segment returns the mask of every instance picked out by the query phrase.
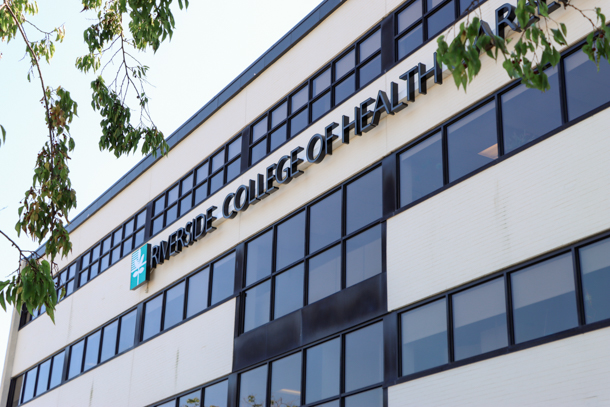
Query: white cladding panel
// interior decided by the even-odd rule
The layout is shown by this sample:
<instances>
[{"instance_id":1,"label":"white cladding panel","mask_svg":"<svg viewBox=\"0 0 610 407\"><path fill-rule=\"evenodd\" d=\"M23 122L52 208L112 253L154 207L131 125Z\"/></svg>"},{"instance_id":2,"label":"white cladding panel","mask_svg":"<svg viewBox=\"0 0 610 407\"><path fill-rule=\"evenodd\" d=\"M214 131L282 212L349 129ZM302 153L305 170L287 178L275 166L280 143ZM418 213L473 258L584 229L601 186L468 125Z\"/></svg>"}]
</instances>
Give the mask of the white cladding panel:
<instances>
[{"instance_id":1,"label":"white cladding panel","mask_svg":"<svg viewBox=\"0 0 610 407\"><path fill-rule=\"evenodd\" d=\"M65 407L81 407L85 405L92 407L125 406L137 407L151 404L172 395L203 384L230 373L232 368L232 354L234 326L235 300L231 300L214 309L203 314L185 324L173 329L142 345L45 394L29 403L33 407L45 407L53 405Z\"/></svg>"},{"instance_id":2,"label":"white cladding panel","mask_svg":"<svg viewBox=\"0 0 610 407\"><path fill-rule=\"evenodd\" d=\"M441 406L496 407L532 406L567 407L598 407L610 405L610 327L509 354L489 359L393 386L388 388L388 407L422 406L429 407Z\"/></svg>"}]
</instances>

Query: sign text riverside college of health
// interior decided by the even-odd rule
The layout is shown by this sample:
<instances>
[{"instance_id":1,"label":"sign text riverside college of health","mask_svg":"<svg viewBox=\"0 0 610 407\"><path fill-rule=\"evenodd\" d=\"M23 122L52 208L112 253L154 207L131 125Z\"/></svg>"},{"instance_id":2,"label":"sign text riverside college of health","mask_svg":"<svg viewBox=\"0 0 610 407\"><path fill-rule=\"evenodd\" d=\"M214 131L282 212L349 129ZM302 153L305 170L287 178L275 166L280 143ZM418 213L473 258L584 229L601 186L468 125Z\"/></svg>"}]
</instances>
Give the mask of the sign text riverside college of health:
<instances>
[{"instance_id":1,"label":"sign text riverside college of health","mask_svg":"<svg viewBox=\"0 0 610 407\"><path fill-rule=\"evenodd\" d=\"M349 144L350 131L359 136L370 131L378 125L383 114L393 115L407 107L407 102L415 102L416 75L419 94L427 95L427 80L434 78L434 83L442 84L442 67L433 54L434 66L428 71L426 65L419 63L400 76L406 85L406 97L399 101L399 85L391 81L389 98L385 91L379 90L376 99L368 98L355 107L353 120L343 114L340 124L333 122L326 126L323 134L314 134L305 147L297 147L266 168L263 174L257 174L255 179L249 180L248 185L241 185L233 192L227 194L220 209L224 219L232 219L240 212L244 212L251 206L266 198L283 186L302 175L304 170L298 168L304 161L301 152L305 152L304 157L311 164L320 164L327 155L332 155L333 142L340 137L342 143ZM217 219L213 213L219 208L211 205L204 214L198 215L158 244L152 248L150 269L155 268L216 229L214 224ZM505 4L496 10L496 32L503 37L505 28L509 28L515 31L521 30L514 21L515 17L515 7L509 4ZM488 24L482 21L481 32L493 36ZM340 135L333 134L336 129Z\"/></svg>"}]
</instances>

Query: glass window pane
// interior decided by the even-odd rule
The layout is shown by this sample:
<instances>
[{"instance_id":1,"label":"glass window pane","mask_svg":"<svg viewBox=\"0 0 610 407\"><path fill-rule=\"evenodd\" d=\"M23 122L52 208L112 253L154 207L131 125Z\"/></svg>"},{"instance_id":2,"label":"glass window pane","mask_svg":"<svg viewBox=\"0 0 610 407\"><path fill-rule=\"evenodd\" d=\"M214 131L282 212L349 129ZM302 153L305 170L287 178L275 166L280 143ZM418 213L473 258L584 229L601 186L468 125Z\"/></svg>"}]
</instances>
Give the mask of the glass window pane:
<instances>
[{"instance_id":1,"label":"glass window pane","mask_svg":"<svg viewBox=\"0 0 610 407\"><path fill-rule=\"evenodd\" d=\"M228 381L227 380L205 388L204 393L204 407L227 407L228 405L227 399L228 395Z\"/></svg>"},{"instance_id":2,"label":"glass window pane","mask_svg":"<svg viewBox=\"0 0 610 407\"><path fill-rule=\"evenodd\" d=\"M123 248L122 252L126 255L132 252L132 244L133 240L134 239L130 238L126 240L125 240L123 244Z\"/></svg>"},{"instance_id":3,"label":"glass window pane","mask_svg":"<svg viewBox=\"0 0 610 407\"><path fill-rule=\"evenodd\" d=\"M442 7L439 11L436 12L431 16L427 18L428 24L428 38L432 38L438 34L455 20L455 13L454 4L452 0L451 2Z\"/></svg>"},{"instance_id":4,"label":"glass window pane","mask_svg":"<svg viewBox=\"0 0 610 407\"><path fill-rule=\"evenodd\" d=\"M335 80L339 79L343 76L355 66L355 49L350 52L334 64L335 70Z\"/></svg>"},{"instance_id":5,"label":"glass window pane","mask_svg":"<svg viewBox=\"0 0 610 407\"><path fill-rule=\"evenodd\" d=\"M348 234L374 221L382 216L382 177L381 166L359 178L346 186L346 212L346 230Z\"/></svg>"},{"instance_id":6,"label":"glass window pane","mask_svg":"<svg viewBox=\"0 0 610 407\"><path fill-rule=\"evenodd\" d=\"M377 30L377 31L362 42L359 46L359 62L361 62L381 48L381 30Z\"/></svg>"},{"instance_id":7,"label":"glass window pane","mask_svg":"<svg viewBox=\"0 0 610 407\"><path fill-rule=\"evenodd\" d=\"M25 375L25 384L23 389L22 404L32 399L34 396L35 386L36 384L37 366L29 371Z\"/></svg>"},{"instance_id":8,"label":"glass window pane","mask_svg":"<svg viewBox=\"0 0 610 407\"><path fill-rule=\"evenodd\" d=\"M244 333L266 323L269 322L270 306L270 291L271 285L269 279L263 283L256 286L250 289L245 292L245 302L244 325Z\"/></svg>"},{"instance_id":9,"label":"glass window pane","mask_svg":"<svg viewBox=\"0 0 610 407\"><path fill-rule=\"evenodd\" d=\"M79 287L81 287L88 282L89 274L89 270L85 270L81 272L79 278ZM66 294L67 296L67 293Z\"/></svg>"},{"instance_id":10,"label":"glass window pane","mask_svg":"<svg viewBox=\"0 0 610 407\"><path fill-rule=\"evenodd\" d=\"M187 196L181 199L180 204L180 214L181 216L188 212L191 209L192 205L192 198L191 194L188 194Z\"/></svg>"},{"instance_id":11,"label":"glass window pane","mask_svg":"<svg viewBox=\"0 0 610 407\"><path fill-rule=\"evenodd\" d=\"M344 80L339 84L335 86L334 90L335 94L335 106L341 103L355 92L356 85L355 84L355 75L352 74Z\"/></svg>"},{"instance_id":12,"label":"glass window pane","mask_svg":"<svg viewBox=\"0 0 610 407\"><path fill-rule=\"evenodd\" d=\"M330 110L331 104L330 91L312 103L311 107L312 115L312 122L316 120Z\"/></svg>"},{"instance_id":13,"label":"glass window pane","mask_svg":"<svg viewBox=\"0 0 610 407\"><path fill-rule=\"evenodd\" d=\"M610 318L610 276L610 239L604 240L584 247L579 250L582 276L583 294L586 318L586 323L590 323Z\"/></svg>"},{"instance_id":14,"label":"glass window pane","mask_svg":"<svg viewBox=\"0 0 610 407\"><path fill-rule=\"evenodd\" d=\"M181 283L170 289L166 292L164 320L163 328L164 330L169 328L183 320L184 310L184 304L185 282L181 282Z\"/></svg>"},{"instance_id":15,"label":"glass window pane","mask_svg":"<svg viewBox=\"0 0 610 407\"><path fill-rule=\"evenodd\" d=\"M401 319L402 361L402 375L407 375L444 364L448 362L447 332L446 300L442 299L402 314Z\"/></svg>"},{"instance_id":16,"label":"glass window pane","mask_svg":"<svg viewBox=\"0 0 610 407\"><path fill-rule=\"evenodd\" d=\"M239 406L242 407L265 406L267 394L267 364L258 368L249 371L240 375L239 392Z\"/></svg>"},{"instance_id":17,"label":"glass window pane","mask_svg":"<svg viewBox=\"0 0 610 407\"><path fill-rule=\"evenodd\" d=\"M600 63L598 73L595 63L589 60L585 53L580 50L565 58L564 62L566 82L566 93L568 108L568 115L570 121L610 101L610 71L610 65L606 63Z\"/></svg>"},{"instance_id":18,"label":"glass window pane","mask_svg":"<svg viewBox=\"0 0 610 407\"><path fill-rule=\"evenodd\" d=\"M144 316L144 326L142 340L145 340L151 337L160 332L161 328L161 320L163 297L164 296L160 295L155 298L145 303Z\"/></svg>"},{"instance_id":19,"label":"glass window pane","mask_svg":"<svg viewBox=\"0 0 610 407\"><path fill-rule=\"evenodd\" d=\"M306 403L310 403L331 397L339 394L340 388L340 360L341 346L340 337L308 349L306 355Z\"/></svg>"},{"instance_id":20,"label":"glass window pane","mask_svg":"<svg viewBox=\"0 0 610 407\"><path fill-rule=\"evenodd\" d=\"M383 324L380 322L346 335L345 342L345 391L347 392L378 383L383 381L384 368L383 367Z\"/></svg>"},{"instance_id":21,"label":"glass window pane","mask_svg":"<svg viewBox=\"0 0 610 407\"><path fill-rule=\"evenodd\" d=\"M331 72L329 68L327 70L318 75L317 77L312 80L312 95L314 97L330 86L331 80Z\"/></svg>"},{"instance_id":22,"label":"glass window pane","mask_svg":"<svg viewBox=\"0 0 610 407\"><path fill-rule=\"evenodd\" d=\"M309 259L309 279L308 302L310 304L337 292L341 290L341 246L338 245L330 249Z\"/></svg>"},{"instance_id":23,"label":"glass window pane","mask_svg":"<svg viewBox=\"0 0 610 407\"><path fill-rule=\"evenodd\" d=\"M406 34L400 38L397 42L398 51L398 58L401 59L407 56L423 43L423 32L422 25L420 24L414 28Z\"/></svg>"},{"instance_id":24,"label":"glass window pane","mask_svg":"<svg viewBox=\"0 0 610 407\"><path fill-rule=\"evenodd\" d=\"M498 155L496 123L496 111L494 102L491 102L464 117L457 122L447 127L449 170L449 182L453 181L496 159Z\"/></svg>"},{"instance_id":25,"label":"glass window pane","mask_svg":"<svg viewBox=\"0 0 610 407\"><path fill-rule=\"evenodd\" d=\"M528 89L524 85L520 85L501 96L502 108L502 121L505 153L507 153L539 137L560 126L562 122L559 91L559 84L557 68L550 68L545 71L548 76L551 89L545 92L534 89Z\"/></svg>"},{"instance_id":26,"label":"glass window pane","mask_svg":"<svg viewBox=\"0 0 610 407\"><path fill-rule=\"evenodd\" d=\"M304 268L302 263L278 275L275 280L274 320L303 307Z\"/></svg>"},{"instance_id":27,"label":"glass window pane","mask_svg":"<svg viewBox=\"0 0 610 407\"><path fill-rule=\"evenodd\" d=\"M374 58L359 69L359 86L361 87L365 85L371 81L381 73L381 55Z\"/></svg>"},{"instance_id":28,"label":"glass window pane","mask_svg":"<svg viewBox=\"0 0 610 407\"><path fill-rule=\"evenodd\" d=\"M428 12L434 9L434 7L435 7L442 3L445 0L427 0L426 4L427 10Z\"/></svg>"},{"instance_id":29,"label":"glass window pane","mask_svg":"<svg viewBox=\"0 0 610 407\"><path fill-rule=\"evenodd\" d=\"M121 256L121 246L119 246L114 249L113 248L111 260L113 264L120 260Z\"/></svg>"},{"instance_id":30,"label":"glass window pane","mask_svg":"<svg viewBox=\"0 0 610 407\"><path fill-rule=\"evenodd\" d=\"M124 236L128 236L133 232L135 223L135 218L127 222L124 226Z\"/></svg>"},{"instance_id":31,"label":"glass window pane","mask_svg":"<svg viewBox=\"0 0 610 407\"><path fill-rule=\"evenodd\" d=\"M162 196L154 202L154 205L153 216L155 216L163 212L163 211L165 207L165 196Z\"/></svg>"},{"instance_id":32,"label":"glass window pane","mask_svg":"<svg viewBox=\"0 0 610 407\"><path fill-rule=\"evenodd\" d=\"M70 358L69 365L68 380L74 377L80 373L82 364L84 347L84 340L82 340L76 344L71 346L70 351Z\"/></svg>"},{"instance_id":33,"label":"glass window pane","mask_svg":"<svg viewBox=\"0 0 610 407\"><path fill-rule=\"evenodd\" d=\"M271 230L256 238L246 244L247 261L246 274L246 285L249 285L270 274L271 274L272 260L273 230Z\"/></svg>"},{"instance_id":34,"label":"glass window pane","mask_svg":"<svg viewBox=\"0 0 610 407\"><path fill-rule=\"evenodd\" d=\"M231 254L218 261L213 264L212 293L212 305L232 295L234 291L235 263L235 253L231 253Z\"/></svg>"},{"instance_id":35,"label":"glass window pane","mask_svg":"<svg viewBox=\"0 0 610 407\"><path fill-rule=\"evenodd\" d=\"M576 300L574 286L574 279L571 254L568 253L535 265L511 274L511 280L513 303L513 313L515 342L519 343L565 330L577 326Z\"/></svg>"},{"instance_id":36,"label":"glass window pane","mask_svg":"<svg viewBox=\"0 0 610 407\"><path fill-rule=\"evenodd\" d=\"M153 228L152 234L154 235L163 230L163 215L162 215L157 218L153 220L153 225L152 230Z\"/></svg>"},{"instance_id":37,"label":"glass window pane","mask_svg":"<svg viewBox=\"0 0 610 407\"><path fill-rule=\"evenodd\" d=\"M208 182L204 183L195 190L195 204L197 205L202 202L206 197L207 199L207 183Z\"/></svg>"},{"instance_id":38,"label":"glass window pane","mask_svg":"<svg viewBox=\"0 0 610 407\"><path fill-rule=\"evenodd\" d=\"M91 250L91 261L95 261L99 258L100 254L100 245L98 245ZM74 266L74 272L76 268L76 263L72 266Z\"/></svg>"},{"instance_id":39,"label":"glass window pane","mask_svg":"<svg viewBox=\"0 0 610 407\"><path fill-rule=\"evenodd\" d=\"M500 278L458 293L452 296L454 347L455 361L508 346L504 279Z\"/></svg>"},{"instance_id":40,"label":"glass window pane","mask_svg":"<svg viewBox=\"0 0 610 407\"><path fill-rule=\"evenodd\" d=\"M20 402L20 398L22 394L22 387L24 376L25 375L22 375L15 379L15 381L14 392L12 402L9 407L16 407L18 406Z\"/></svg>"},{"instance_id":41,"label":"glass window pane","mask_svg":"<svg viewBox=\"0 0 610 407\"><path fill-rule=\"evenodd\" d=\"M265 157L267 150L267 141L268 140L264 139L256 145L251 148L251 159L250 163L253 164L257 162L264 157Z\"/></svg>"},{"instance_id":42,"label":"glass window pane","mask_svg":"<svg viewBox=\"0 0 610 407\"><path fill-rule=\"evenodd\" d=\"M176 399L172 400L157 406L158 407L175 407Z\"/></svg>"},{"instance_id":43,"label":"glass window pane","mask_svg":"<svg viewBox=\"0 0 610 407\"><path fill-rule=\"evenodd\" d=\"M35 395L37 396L47 391L48 387L49 375L50 371L51 359L50 359L45 362L39 365L39 370L36 389Z\"/></svg>"},{"instance_id":44,"label":"glass window pane","mask_svg":"<svg viewBox=\"0 0 610 407\"><path fill-rule=\"evenodd\" d=\"M294 112L307 103L308 99L308 90L307 85L300 90L291 96L291 113L293 113Z\"/></svg>"},{"instance_id":45,"label":"glass window pane","mask_svg":"<svg viewBox=\"0 0 610 407\"><path fill-rule=\"evenodd\" d=\"M335 400L322 404L317 405L314 407L340 407L340 400Z\"/></svg>"},{"instance_id":46,"label":"glass window pane","mask_svg":"<svg viewBox=\"0 0 610 407\"><path fill-rule=\"evenodd\" d=\"M397 24L399 33L406 29L419 19L422 15L422 7L421 0L417 0L411 4L397 15Z\"/></svg>"},{"instance_id":47,"label":"glass window pane","mask_svg":"<svg viewBox=\"0 0 610 407\"><path fill-rule=\"evenodd\" d=\"M167 206L171 205L172 204L177 201L178 197L179 190L179 186L177 185L171 189L168 193Z\"/></svg>"},{"instance_id":48,"label":"glass window pane","mask_svg":"<svg viewBox=\"0 0 610 407\"><path fill-rule=\"evenodd\" d=\"M308 110L306 107L303 111L294 116L290 120L290 137L293 137L307 126L308 122Z\"/></svg>"},{"instance_id":49,"label":"glass window pane","mask_svg":"<svg viewBox=\"0 0 610 407\"><path fill-rule=\"evenodd\" d=\"M138 247L144 242L145 230L143 229L141 230L135 234L134 243L134 247Z\"/></svg>"},{"instance_id":50,"label":"glass window pane","mask_svg":"<svg viewBox=\"0 0 610 407\"><path fill-rule=\"evenodd\" d=\"M188 278L188 290L187 313L187 318L207 308L208 300L209 274L209 269L207 266L205 269Z\"/></svg>"},{"instance_id":51,"label":"glass window pane","mask_svg":"<svg viewBox=\"0 0 610 407\"><path fill-rule=\"evenodd\" d=\"M241 137L237 137L228 147L228 159L230 160L235 157L239 155L241 152L242 145Z\"/></svg>"},{"instance_id":52,"label":"glass window pane","mask_svg":"<svg viewBox=\"0 0 610 407\"><path fill-rule=\"evenodd\" d=\"M102 348L101 350L100 363L104 362L110 358L115 355L117 340L118 324L118 320L117 320L103 328Z\"/></svg>"},{"instance_id":53,"label":"glass window pane","mask_svg":"<svg viewBox=\"0 0 610 407\"><path fill-rule=\"evenodd\" d=\"M109 237L105 239L102 244L102 254L104 254L108 252L110 250L111 246L111 237Z\"/></svg>"},{"instance_id":54,"label":"glass window pane","mask_svg":"<svg viewBox=\"0 0 610 407\"><path fill-rule=\"evenodd\" d=\"M181 181L181 192L182 196L191 190L193 186L193 179L194 177L192 173L190 175L185 178Z\"/></svg>"},{"instance_id":55,"label":"glass window pane","mask_svg":"<svg viewBox=\"0 0 610 407\"><path fill-rule=\"evenodd\" d=\"M276 260L276 270L279 270L295 262L304 256L305 236L305 211L302 212L277 226L277 237Z\"/></svg>"},{"instance_id":56,"label":"glass window pane","mask_svg":"<svg viewBox=\"0 0 610 407\"><path fill-rule=\"evenodd\" d=\"M460 0L460 15L464 14L467 10L468 9L472 10L476 8L477 6L476 2L473 6L473 1L471 0Z\"/></svg>"},{"instance_id":57,"label":"glass window pane","mask_svg":"<svg viewBox=\"0 0 610 407\"><path fill-rule=\"evenodd\" d=\"M369 391L360 393L346 398L345 401L345 407L379 407L383 406L383 392L382 388L378 388Z\"/></svg>"},{"instance_id":58,"label":"glass window pane","mask_svg":"<svg viewBox=\"0 0 610 407\"><path fill-rule=\"evenodd\" d=\"M286 125L284 124L276 130L270 134L270 151L274 150L286 141L287 137L286 129Z\"/></svg>"},{"instance_id":59,"label":"glass window pane","mask_svg":"<svg viewBox=\"0 0 610 407\"><path fill-rule=\"evenodd\" d=\"M240 171L241 161L238 159L227 165L226 169L227 177L227 182L229 182L236 178L240 173Z\"/></svg>"},{"instance_id":60,"label":"glass window pane","mask_svg":"<svg viewBox=\"0 0 610 407\"><path fill-rule=\"evenodd\" d=\"M277 126L281 122L286 119L287 115L287 102L285 102L279 106L271 112L271 127L273 128Z\"/></svg>"},{"instance_id":61,"label":"glass window pane","mask_svg":"<svg viewBox=\"0 0 610 407\"><path fill-rule=\"evenodd\" d=\"M84 367L84 371L86 371L93 367L97 365L99 350L101 331L97 331L86 338L87 345L86 346L85 360Z\"/></svg>"},{"instance_id":62,"label":"glass window pane","mask_svg":"<svg viewBox=\"0 0 610 407\"><path fill-rule=\"evenodd\" d=\"M90 259L90 253L87 253L81 257L81 268L85 268L89 265ZM63 284L65 282L67 273L64 272L60 277L61 284Z\"/></svg>"},{"instance_id":63,"label":"glass window pane","mask_svg":"<svg viewBox=\"0 0 610 407\"><path fill-rule=\"evenodd\" d=\"M301 354L300 352L293 355L283 358L272 363L271 374L271 406L278 407L287 407L300 406L301 384Z\"/></svg>"},{"instance_id":64,"label":"glass window pane","mask_svg":"<svg viewBox=\"0 0 610 407\"><path fill-rule=\"evenodd\" d=\"M310 207L309 244L309 252L312 253L341 238L341 191L338 191L318 202Z\"/></svg>"},{"instance_id":65,"label":"glass window pane","mask_svg":"<svg viewBox=\"0 0 610 407\"><path fill-rule=\"evenodd\" d=\"M262 137L267 131L267 118L265 117L252 126L252 142L256 141Z\"/></svg>"},{"instance_id":66,"label":"glass window pane","mask_svg":"<svg viewBox=\"0 0 610 407\"><path fill-rule=\"evenodd\" d=\"M224 163L225 163L225 158L224 149L222 149L222 150L212 157L211 164L212 162L212 167L211 171L214 172L220 168L221 168Z\"/></svg>"},{"instance_id":67,"label":"glass window pane","mask_svg":"<svg viewBox=\"0 0 610 407\"><path fill-rule=\"evenodd\" d=\"M49 388L53 388L60 384L62 379L63 370L65 354L65 351L62 351L61 353L54 356L53 359L53 363Z\"/></svg>"},{"instance_id":68,"label":"glass window pane","mask_svg":"<svg viewBox=\"0 0 610 407\"><path fill-rule=\"evenodd\" d=\"M346 246L346 286L349 287L373 276L381 273L382 263L381 230L381 225L377 225L372 228L355 236L347 241Z\"/></svg>"},{"instance_id":69,"label":"glass window pane","mask_svg":"<svg viewBox=\"0 0 610 407\"><path fill-rule=\"evenodd\" d=\"M181 407L200 407L201 405L201 391L196 391L192 393L179 398L178 406Z\"/></svg>"},{"instance_id":70,"label":"glass window pane","mask_svg":"<svg viewBox=\"0 0 610 407\"><path fill-rule=\"evenodd\" d=\"M399 156L400 170L400 205L404 206L427 195L443 186L442 138L440 133L437 134L412 147L408 150Z\"/></svg>"},{"instance_id":71,"label":"glass window pane","mask_svg":"<svg viewBox=\"0 0 610 407\"><path fill-rule=\"evenodd\" d=\"M219 173L211 177L210 184L210 194L212 194L221 188L224 184L224 175L222 169Z\"/></svg>"},{"instance_id":72,"label":"glass window pane","mask_svg":"<svg viewBox=\"0 0 610 407\"><path fill-rule=\"evenodd\" d=\"M140 228L144 226L145 225L146 215L146 210L143 211L137 215L136 222L136 228ZM97 256L96 257L97 259Z\"/></svg>"},{"instance_id":73,"label":"glass window pane","mask_svg":"<svg viewBox=\"0 0 610 407\"><path fill-rule=\"evenodd\" d=\"M68 283L66 286L66 296L70 295L74 290L74 280L73 280L69 282Z\"/></svg>"},{"instance_id":74,"label":"glass window pane","mask_svg":"<svg viewBox=\"0 0 610 407\"><path fill-rule=\"evenodd\" d=\"M135 334L136 319L137 311L135 310L121 318L120 327L120 332L119 345L118 352L120 353L127 349L131 348L134 344Z\"/></svg>"},{"instance_id":75,"label":"glass window pane","mask_svg":"<svg viewBox=\"0 0 610 407\"><path fill-rule=\"evenodd\" d=\"M177 213L178 205L174 205L174 206L168 209L166 213L166 218L165 225L167 226L174 222L177 218Z\"/></svg>"},{"instance_id":76,"label":"glass window pane","mask_svg":"<svg viewBox=\"0 0 610 407\"><path fill-rule=\"evenodd\" d=\"M201 183L203 181L207 178L209 174L208 169L208 163L206 162L196 170L196 181L197 183Z\"/></svg>"},{"instance_id":77,"label":"glass window pane","mask_svg":"<svg viewBox=\"0 0 610 407\"><path fill-rule=\"evenodd\" d=\"M113 246L117 246L121 242L122 238L122 229L118 229L120 230L115 231L113 235Z\"/></svg>"}]
</instances>

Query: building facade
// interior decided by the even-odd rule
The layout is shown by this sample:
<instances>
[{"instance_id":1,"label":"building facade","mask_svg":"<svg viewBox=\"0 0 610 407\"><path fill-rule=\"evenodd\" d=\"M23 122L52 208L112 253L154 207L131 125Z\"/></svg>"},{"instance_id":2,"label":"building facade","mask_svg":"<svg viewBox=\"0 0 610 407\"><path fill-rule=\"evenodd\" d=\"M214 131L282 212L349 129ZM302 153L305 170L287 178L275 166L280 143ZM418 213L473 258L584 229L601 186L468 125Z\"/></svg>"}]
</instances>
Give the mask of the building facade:
<instances>
[{"instance_id":1,"label":"building facade","mask_svg":"<svg viewBox=\"0 0 610 407\"><path fill-rule=\"evenodd\" d=\"M542 93L510 80L499 64L484 56L480 75L465 92L457 90L447 70L435 63L436 37L465 15L467 0L326 0L171 136L169 158L146 158L75 219L71 226L72 254L62 261L55 282L67 294L57 306L55 326L45 316L14 313L4 372L0 404L8 406L149 406L286 407L290 406L363 407L489 405L610 406L610 108L610 66L602 61L599 72L580 50L590 27L575 10L556 9L551 16L571 29L558 67L547 69L552 90ZM497 33L516 38L508 23L513 3L489 0L477 5L478 14ZM579 1L582 10L600 6L608 14L610 2Z\"/></svg>"}]
</instances>

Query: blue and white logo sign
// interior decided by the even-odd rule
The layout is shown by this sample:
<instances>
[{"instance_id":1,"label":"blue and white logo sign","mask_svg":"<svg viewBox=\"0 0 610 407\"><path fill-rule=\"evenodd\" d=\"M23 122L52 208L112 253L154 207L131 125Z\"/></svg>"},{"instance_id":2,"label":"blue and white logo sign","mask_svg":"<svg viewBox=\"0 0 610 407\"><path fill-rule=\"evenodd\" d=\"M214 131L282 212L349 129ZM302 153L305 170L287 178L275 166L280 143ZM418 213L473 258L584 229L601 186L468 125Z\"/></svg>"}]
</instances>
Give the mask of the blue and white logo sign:
<instances>
[{"instance_id":1,"label":"blue and white logo sign","mask_svg":"<svg viewBox=\"0 0 610 407\"><path fill-rule=\"evenodd\" d=\"M151 244L146 244L133 252L131 256L131 268L130 289L133 290L149 280L150 270L150 256Z\"/></svg>"}]
</instances>

